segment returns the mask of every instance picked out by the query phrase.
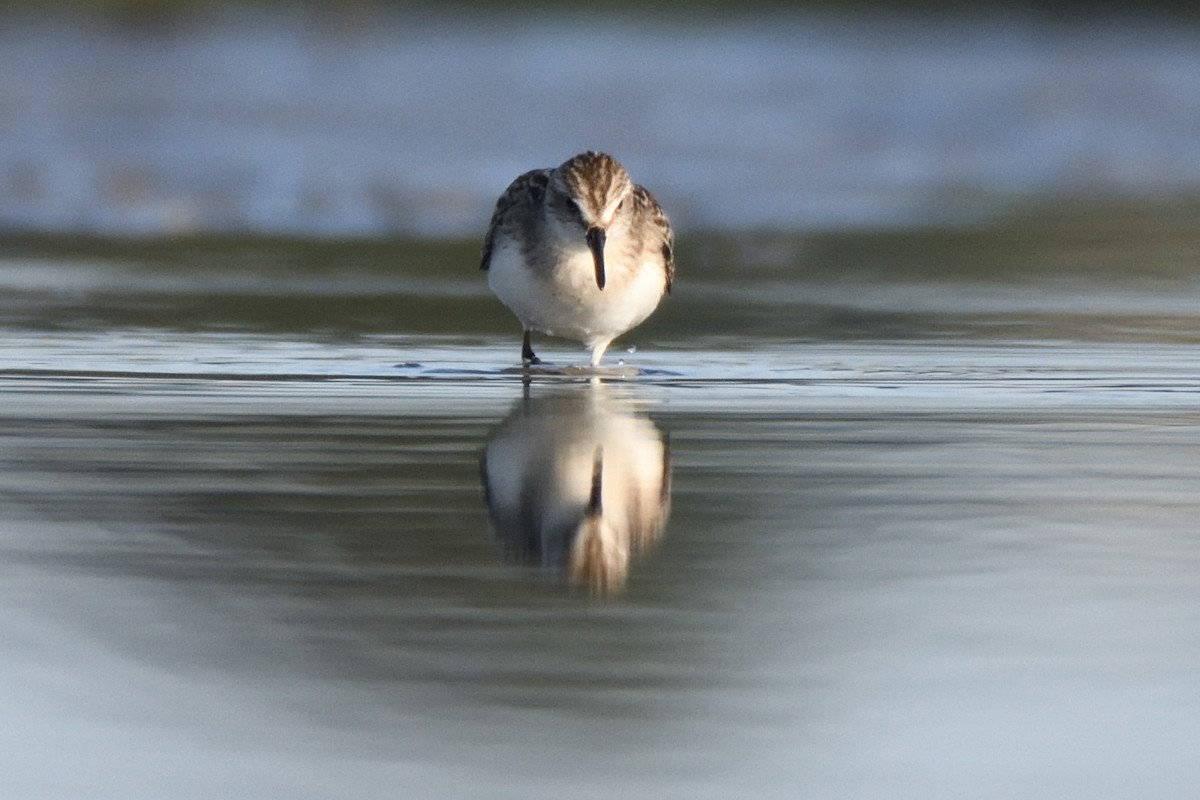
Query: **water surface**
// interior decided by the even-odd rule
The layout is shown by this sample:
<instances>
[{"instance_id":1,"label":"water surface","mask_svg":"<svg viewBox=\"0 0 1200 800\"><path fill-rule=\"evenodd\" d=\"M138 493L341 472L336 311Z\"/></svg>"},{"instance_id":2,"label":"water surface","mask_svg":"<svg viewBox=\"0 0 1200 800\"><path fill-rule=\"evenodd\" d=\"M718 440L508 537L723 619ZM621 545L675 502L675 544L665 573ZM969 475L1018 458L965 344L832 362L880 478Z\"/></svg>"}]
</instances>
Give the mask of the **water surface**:
<instances>
[{"instance_id":1,"label":"water surface","mask_svg":"<svg viewBox=\"0 0 1200 800\"><path fill-rule=\"evenodd\" d=\"M1193 743L1200 733L1200 542L1200 380L1195 283L1186 259L1197 240L1169 216L1135 224L1119 214L1098 228L1070 221L965 232L692 241L676 293L651 322L619 342L600 381L563 370L521 379L517 325L485 293L468 244L278 242L258 239L135 243L8 241L0 266L4 343L0 364L0 695L0 788L10 797L554 797L730 797L1190 797L1199 777ZM498 541L484 501L481 460L500 491L538 486L504 464L559 464L564 488L554 512L569 515L571 493L588 487L598 440L610 454L620 431L634 456L669 468L666 526L629 552L621 581L600 593L551 560ZM540 351L560 368L585 361L582 350L549 340Z\"/></svg>"},{"instance_id":2,"label":"water surface","mask_svg":"<svg viewBox=\"0 0 1200 800\"><path fill-rule=\"evenodd\" d=\"M744 9L646 9L581 14L561 9L424 8L365 0L333 12L320 4L155 2L153 9L109 4L7 4L0 11L0 229L137 234L220 231L340 236L393 234L464 235L483 225L499 192L524 170L552 166L589 147L613 152L664 204L675 222L691 228L804 230L973 222L1035 199L1174 198L1200 191L1200 32L1193 20L1156 16L1138 7L1113 16L1079 7L1052 19L1027 10L1004 13L938 9L872 11L862 7L755 14Z\"/></svg>"}]
</instances>

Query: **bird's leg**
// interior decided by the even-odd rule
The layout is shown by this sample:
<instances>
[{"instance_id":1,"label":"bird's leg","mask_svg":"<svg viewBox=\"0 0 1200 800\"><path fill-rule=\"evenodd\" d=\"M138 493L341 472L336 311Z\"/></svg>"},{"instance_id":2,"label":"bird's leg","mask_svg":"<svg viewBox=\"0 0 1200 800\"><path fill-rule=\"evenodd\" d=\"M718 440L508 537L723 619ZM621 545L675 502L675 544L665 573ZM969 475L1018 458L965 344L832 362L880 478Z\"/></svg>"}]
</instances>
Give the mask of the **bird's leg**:
<instances>
[{"instance_id":1,"label":"bird's leg","mask_svg":"<svg viewBox=\"0 0 1200 800\"><path fill-rule=\"evenodd\" d=\"M522 361L526 364L531 365L540 363L540 359L535 354L531 347L529 330L525 330L522 345Z\"/></svg>"},{"instance_id":2,"label":"bird's leg","mask_svg":"<svg viewBox=\"0 0 1200 800\"><path fill-rule=\"evenodd\" d=\"M599 366L603 356L612 340L609 340L598 344L592 349L590 365L594 368Z\"/></svg>"}]
</instances>

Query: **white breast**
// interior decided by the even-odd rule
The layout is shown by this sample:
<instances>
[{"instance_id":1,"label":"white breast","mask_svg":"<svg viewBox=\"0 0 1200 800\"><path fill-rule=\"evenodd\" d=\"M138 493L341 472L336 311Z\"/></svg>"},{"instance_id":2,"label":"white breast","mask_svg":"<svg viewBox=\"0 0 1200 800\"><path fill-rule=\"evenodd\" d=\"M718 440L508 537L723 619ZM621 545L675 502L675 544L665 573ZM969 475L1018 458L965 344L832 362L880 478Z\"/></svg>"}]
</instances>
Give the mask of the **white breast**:
<instances>
[{"instance_id":1,"label":"white breast","mask_svg":"<svg viewBox=\"0 0 1200 800\"><path fill-rule=\"evenodd\" d=\"M524 327L552 335L581 340L589 346L608 341L642 322L657 307L665 288L665 274L660 264L651 261L638 265L611 261L607 265L606 287L602 291L596 286L592 256L585 246L564 252L555 269L546 274L537 274L527 266L518 246L507 245L493 251L489 269L489 286L496 295L518 318Z\"/></svg>"}]
</instances>

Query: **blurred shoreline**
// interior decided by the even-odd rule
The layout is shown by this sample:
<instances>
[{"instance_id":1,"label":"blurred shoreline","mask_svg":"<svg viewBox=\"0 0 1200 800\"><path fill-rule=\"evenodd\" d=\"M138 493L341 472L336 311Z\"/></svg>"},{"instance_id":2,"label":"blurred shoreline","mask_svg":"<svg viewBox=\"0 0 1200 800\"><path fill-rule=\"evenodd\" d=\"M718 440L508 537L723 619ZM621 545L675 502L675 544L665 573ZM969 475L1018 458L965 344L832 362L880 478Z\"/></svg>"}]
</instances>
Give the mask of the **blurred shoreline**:
<instances>
[{"instance_id":1,"label":"blurred shoreline","mask_svg":"<svg viewBox=\"0 0 1200 800\"><path fill-rule=\"evenodd\" d=\"M1159 202L1107 201L1063 203L1032 203L967 224L932 223L923 225L864 227L847 226L799 231L765 227L745 230L691 229L677 237L677 256L687 281L725 281L734 267L751 280L774 274L825 283L887 282L911 280L1004 282L1062 278L1128 282L1175 281L1190 292L1195 289L1195 264L1200 261L1200 195ZM263 233L252 231L121 232L14 230L0 232L0 263L77 262L155 265L194 273L279 270L280 277L295 278L304 274L344 274L350 280L447 280L474 285L487 294L477 269L484 221L476 231L440 236L398 233L371 234Z\"/></svg>"},{"instance_id":2,"label":"blurred shoreline","mask_svg":"<svg viewBox=\"0 0 1200 800\"><path fill-rule=\"evenodd\" d=\"M437 239L475 236L496 197L515 175L591 147L613 152L663 201L679 231L808 233L813 231L969 227L1041 206L1189 206L1200 193L1200 27L1181 23L1183 4L1153 5L1153 13L1121 14L1104 4L1058 3L1007 11L950 4L919 5L885 13L861 4L821 4L793 13L772 2L727 19L705 4L694 14L638 13L621 4L589 16L522 4L511 18L467 4L469 15L419 4L355 3L334 12L316 5L82 2L40 6L15 2L0 7L0 233L132 237L219 234L325 238L419 237Z\"/></svg>"}]
</instances>

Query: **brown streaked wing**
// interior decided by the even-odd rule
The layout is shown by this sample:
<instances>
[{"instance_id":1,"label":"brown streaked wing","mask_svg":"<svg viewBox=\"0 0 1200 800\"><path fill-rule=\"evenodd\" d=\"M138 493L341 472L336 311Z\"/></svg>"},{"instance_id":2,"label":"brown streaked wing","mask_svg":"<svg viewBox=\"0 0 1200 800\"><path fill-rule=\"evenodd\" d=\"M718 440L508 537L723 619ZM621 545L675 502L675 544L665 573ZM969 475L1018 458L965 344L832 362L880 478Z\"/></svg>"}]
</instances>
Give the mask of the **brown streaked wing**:
<instances>
[{"instance_id":1,"label":"brown streaked wing","mask_svg":"<svg viewBox=\"0 0 1200 800\"><path fill-rule=\"evenodd\" d=\"M516 178L498 198L485 238L482 250L480 269L485 271L489 268L497 232L507 216L513 209L524 206L531 207L541 204L551 170L547 168L528 171Z\"/></svg>"},{"instance_id":2,"label":"brown streaked wing","mask_svg":"<svg viewBox=\"0 0 1200 800\"><path fill-rule=\"evenodd\" d=\"M660 246L666 274L665 294L670 294L675 273L675 264L673 252L673 233L667 216L651 193L640 185L635 185L633 192L639 207L646 215L654 231L651 236L657 237Z\"/></svg>"}]
</instances>

